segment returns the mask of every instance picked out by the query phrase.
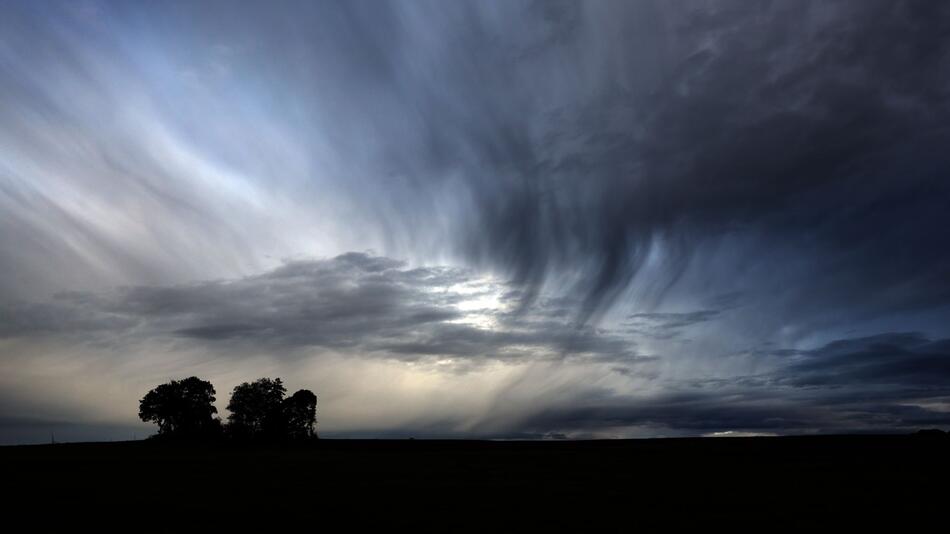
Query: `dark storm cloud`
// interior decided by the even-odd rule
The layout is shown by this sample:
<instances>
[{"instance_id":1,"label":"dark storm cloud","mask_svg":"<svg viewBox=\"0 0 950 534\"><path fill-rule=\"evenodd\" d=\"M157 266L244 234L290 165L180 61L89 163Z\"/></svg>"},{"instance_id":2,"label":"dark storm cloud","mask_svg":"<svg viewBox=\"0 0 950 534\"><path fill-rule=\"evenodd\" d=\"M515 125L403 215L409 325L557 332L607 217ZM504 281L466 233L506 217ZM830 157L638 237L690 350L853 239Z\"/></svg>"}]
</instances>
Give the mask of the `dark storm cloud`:
<instances>
[{"instance_id":1,"label":"dark storm cloud","mask_svg":"<svg viewBox=\"0 0 950 534\"><path fill-rule=\"evenodd\" d=\"M586 403L584 399L579 399L580 406L558 409L550 409L529 418L524 424L524 428L543 432L549 429L569 430L573 429L592 430L599 428L639 426L656 427L702 433L733 430L752 431L782 430L786 432L794 432L817 427L830 422L828 417L812 407L800 406L782 399L762 399L745 395L689 394L660 395L648 402L643 400L616 398L606 403Z\"/></svg>"},{"instance_id":2,"label":"dark storm cloud","mask_svg":"<svg viewBox=\"0 0 950 534\"><path fill-rule=\"evenodd\" d=\"M503 273L519 286L528 305L552 279L579 300L572 313L582 322L605 314L635 280L652 289L651 306L690 270L708 267L699 249L741 235L729 273L756 264L739 289L751 295L777 293L773 316L863 318L942 305L950 299L947 235L947 144L950 8L940 1L861 2L495 2L318 2L161 4L145 8L91 2L50 21L38 9L10 9L2 85L10 133L23 155L45 146L42 161L75 169L74 152L82 154L84 193L119 209L146 197L144 216L174 222L168 230L146 233L155 246L132 246L141 242L67 209L53 225L36 219L43 203L64 204L52 190L32 191L18 159L4 197L12 211L4 248L21 250L0 260L16 277L41 287L50 255L70 263L77 247L89 251L81 263L109 265L131 284L203 279L202 265L216 277L262 270L255 249L286 256L296 254L294 236L317 224L303 206L329 198L326 217L346 217L340 225L393 257L442 258ZM145 132L106 127L97 119L113 108L116 100L162 125ZM192 171L197 162L215 170L207 189L235 194L215 204L176 178ZM287 207L272 191L286 191L297 201L284 223L271 227L266 217ZM154 132L167 133L175 150L154 151L165 140ZM45 35L40 46L31 46L32 35ZM10 294L23 285L6 281Z\"/></svg>"},{"instance_id":3,"label":"dark storm cloud","mask_svg":"<svg viewBox=\"0 0 950 534\"><path fill-rule=\"evenodd\" d=\"M583 398L570 407L553 407L524 419L521 427L524 431L542 434L553 431L588 432L612 428L635 427L659 428L674 432L679 431L692 435L720 432L775 432L788 434L822 432L911 431L920 427L950 424L950 413L946 409L934 410L911 404L933 399L914 397L895 399L894 403L858 403L827 405L822 398L796 398L791 395L767 396L759 393L725 393L661 395L648 400L617 397L610 402L588 403Z\"/></svg>"},{"instance_id":4,"label":"dark storm cloud","mask_svg":"<svg viewBox=\"0 0 950 534\"><path fill-rule=\"evenodd\" d=\"M736 255L767 262L770 244L780 243L783 253L809 258L783 313L806 314L814 308L843 307L861 314L938 305L950 299L950 257L945 246L950 182L945 179L948 106L950 8L938 2L881 2L748 3L522 4L451 5L417 18L393 5L371 13L359 7L342 8L351 30L361 36L342 76L366 81L370 91L380 90L388 118L372 121L373 129L394 141L384 150L381 166L403 177L417 195L407 206L426 206L432 191L444 186L473 203L454 215L460 222L451 235L467 260L500 268L522 287L524 300L536 297L550 274L573 273L579 319L600 315L628 287L658 246L666 268L647 283L662 291L681 276L698 244L737 232L756 238ZM452 35L434 55L411 37L430 14L441 21L436 35ZM754 289L764 281L751 279L744 281ZM402 202L405 193L386 186ZM413 219L399 216L396 229Z\"/></svg>"},{"instance_id":5,"label":"dark storm cloud","mask_svg":"<svg viewBox=\"0 0 950 534\"><path fill-rule=\"evenodd\" d=\"M672 390L649 398L641 398L607 391L576 398L570 406L549 407L529 416L521 427L527 431L543 432L633 426L650 426L706 433L730 431L759 431L782 432L911 430L918 427L950 424L950 339L932 340L917 333L890 333L870 337L841 339L812 350L782 350L781 355L786 361L773 371L761 375L702 380L672 385Z\"/></svg>"},{"instance_id":6,"label":"dark storm cloud","mask_svg":"<svg viewBox=\"0 0 950 534\"><path fill-rule=\"evenodd\" d=\"M525 314L514 315L495 309L459 309L459 304L503 290L465 270L439 267L409 268L402 262L363 253L348 253L328 260L294 261L269 272L240 279L164 287L144 286L123 288L112 294L65 293L49 303L8 305L2 310L0 338L66 337L93 340L121 335L131 339L182 338L210 345L225 344L282 351L300 347L317 347L412 360L436 356L481 360L558 358L572 356L631 363L639 361L632 340L611 332ZM495 321L491 329L472 325L472 321Z\"/></svg>"},{"instance_id":7,"label":"dark storm cloud","mask_svg":"<svg viewBox=\"0 0 950 534\"><path fill-rule=\"evenodd\" d=\"M504 268L531 298L553 271L579 272L580 319L600 314L636 278L654 247L661 247L668 267L651 283L660 287L676 282L697 244L740 231L754 237L759 262L771 242L810 259L805 283L787 305L795 314L826 306L861 308L863 313L944 303L950 295L950 260L946 251L947 155L948 42L950 8L937 2L710 3L639 3L635 6L576 4L494 7L503 19L477 16L439 56L445 58L421 79L404 78L405 56L398 53L386 56L396 65L380 83L418 110L424 149L402 171L436 178L460 170L475 206L472 230L459 236L467 257ZM397 32L383 36L395 50L404 51ZM518 26L518 33L487 27L486 18L504 28ZM424 191L435 185L425 178L416 178Z\"/></svg>"},{"instance_id":8,"label":"dark storm cloud","mask_svg":"<svg viewBox=\"0 0 950 534\"><path fill-rule=\"evenodd\" d=\"M797 386L812 386L885 385L927 387L950 392L950 339L932 341L919 333L894 333L856 339L839 340L815 350L802 352L786 370L780 381Z\"/></svg>"},{"instance_id":9,"label":"dark storm cloud","mask_svg":"<svg viewBox=\"0 0 950 534\"><path fill-rule=\"evenodd\" d=\"M609 150L581 153L587 163L579 163L585 186L602 179L603 197L593 208L603 216L584 217L588 221L603 220L599 254L603 259L594 288L612 287L625 279L612 273L631 273L625 262L637 257L637 234L673 232L672 246L689 245L690 240L748 228L765 240L791 242L814 262L816 279L795 289L818 306L841 305L849 299L860 299L860 306L928 305L947 301L949 264L946 249L937 243L946 240L948 183L944 175L948 161L941 147L946 144L948 42L938 37L950 29L948 6L912 2L843 4L824 12L815 4L773 4L774 9L722 8L686 16L678 33L690 54L660 84L636 122L644 123L644 138L624 134ZM883 290L894 292L882 304L866 294ZM616 170L624 161L637 166L633 170ZM937 230L938 242L925 236ZM618 94L617 107L627 97ZM903 43L895 49L884 43Z\"/></svg>"}]
</instances>

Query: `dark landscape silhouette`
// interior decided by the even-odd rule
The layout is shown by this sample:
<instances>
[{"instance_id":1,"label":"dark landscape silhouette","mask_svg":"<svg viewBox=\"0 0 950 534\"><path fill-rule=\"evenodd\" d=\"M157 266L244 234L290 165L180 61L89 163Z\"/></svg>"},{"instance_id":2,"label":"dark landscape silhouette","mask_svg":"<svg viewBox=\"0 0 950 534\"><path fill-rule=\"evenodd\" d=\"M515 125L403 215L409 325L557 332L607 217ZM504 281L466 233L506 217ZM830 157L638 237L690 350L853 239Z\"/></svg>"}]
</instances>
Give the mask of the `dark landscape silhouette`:
<instances>
[{"instance_id":1,"label":"dark landscape silhouette","mask_svg":"<svg viewBox=\"0 0 950 534\"><path fill-rule=\"evenodd\" d=\"M42 526L95 525L99 531L270 531L288 528L311 530L408 530L438 532L533 531L651 531L687 527L754 531L808 528L885 528L901 531L916 527L938 528L944 523L950 466L950 439L941 431L907 435L831 436L571 441L386 440L210 441L145 440L136 442L68 444L0 447L0 467L6 488L13 489L4 504L22 517L39 518ZM46 509L58 511L54 516L43 516Z\"/></svg>"},{"instance_id":2,"label":"dark landscape silhouette","mask_svg":"<svg viewBox=\"0 0 950 534\"><path fill-rule=\"evenodd\" d=\"M246 382L235 387L227 408L230 414L225 425L216 417L217 409L214 405L216 391L211 383L193 376L182 380L172 380L148 392L140 401L139 416L143 421L158 424L158 433L153 437L170 441L215 441L226 439L242 442L272 442L300 441L317 438L315 431L317 396L309 390L300 390L285 399L286 389L280 379L262 378L250 383Z\"/></svg>"},{"instance_id":3,"label":"dark landscape silhouette","mask_svg":"<svg viewBox=\"0 0 950 534\"><path fill-rule=\"evenodd\" d=\"M96 524L103 530L123 530L129 523L144 531L272 530L289 528L406 529L443 532L632 530L684 528L728 528L734 530L767 530L793 528L910 528L943 518L950 476L950 435L939 429L925 429L912 434L620 440L553 440L533 441L316 439L316 395L304 389L288 397L281 379L263 378L236 386L231 393L226 423L216 417L214 385L195 376L158 385L140 399L140 418L158 425L158 433L145 441L0 447L0 468L9 487L18 489L7 503L20 512L46 505L62 512L43 525ZM139 516L137 511L145 502L150 512Z\"/></svg>"}]
</instances>

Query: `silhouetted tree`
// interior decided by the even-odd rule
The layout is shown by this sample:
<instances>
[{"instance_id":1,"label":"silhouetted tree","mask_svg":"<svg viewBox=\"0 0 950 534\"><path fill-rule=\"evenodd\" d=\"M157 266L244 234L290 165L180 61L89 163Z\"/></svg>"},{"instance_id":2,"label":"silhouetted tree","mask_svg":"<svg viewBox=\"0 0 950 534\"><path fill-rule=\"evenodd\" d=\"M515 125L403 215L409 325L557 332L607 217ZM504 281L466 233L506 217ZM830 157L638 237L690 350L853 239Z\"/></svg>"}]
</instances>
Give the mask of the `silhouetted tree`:
<instances>
[{"instance_id":1,"label":"silhouetted tree","mask_svg":"<svg viewBox=\"0 0 950 534\"><path fill-rule=\"evenodd\" d=\"M296 392L282 403L287 435L290 439L307 439L315 436L314 427L316 422L315 413L317 402L317 397L313 392L304 389Z\"/></svg>"},{"instance_id":2,"label":"silhouetted tree","mask_svg":"<svg viewBox=\"0 0 950 534\"><path fill-rule=\"evenodd\" d=\"M250 383L243 383L235 387L227 408L230 412L228 430L233 437L240 439L279 439L285 435L285 428L283 412L283 400L286 390L280 379L262 378Z\"/></svg>"},{"instance_id":3,"label":"silhouetted tree","mask_svg":"<svg viewBox=\"0 0 950 534\"><path fill-rule=\"evenodd\" d=\"M139 417L144 421L156 423L159 428L158 434L165 437L186 438L210 437L220 431L220 420L212 416L218 412L213 403L215 399L215 391L211 383L195 377L191 377L181 380L174 380L158 386L146 394L140 401Z\"/></svg>"}]
</instances>

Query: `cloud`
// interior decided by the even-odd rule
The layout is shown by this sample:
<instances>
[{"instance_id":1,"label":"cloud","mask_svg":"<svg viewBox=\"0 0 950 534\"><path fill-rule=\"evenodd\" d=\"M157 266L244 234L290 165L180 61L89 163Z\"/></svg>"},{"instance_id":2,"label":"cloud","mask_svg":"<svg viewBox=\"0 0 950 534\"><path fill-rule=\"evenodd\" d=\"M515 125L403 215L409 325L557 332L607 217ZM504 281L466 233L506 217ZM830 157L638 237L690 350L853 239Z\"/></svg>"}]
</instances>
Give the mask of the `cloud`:
<instances>
[{"instance_id":1,"label":"cloud","mask_svg":"<svg viewBox=\"0 0 950 534\"><path fill-rule=\"evenodd\" d=\"M545 435L622 432L610 425L653 425L682 432L766 431L880 427L939 418L950 296L948 120L950 116L950 6L941 2L891 1L739 2L293 2L241 5L213 0L195 4L48 6L6 1L0 12L0 289L0 365L21 409L70 378L131 380L132 369L156 380L206 367L226 381L332 359L328 374L357 389L364 369L376 378L341 410L372 429L383 424L358 408L369 404L395 421L388 407L398 400L419 413L398 420L413 430ZM62 395L61 406L76 406L79 394ZM110 401L100 397L96 409L109 414ZM388 383L386 398L371 395Z\"/></svg>"},{"instance_id":2,"label":"cloud","mask_svg":"<svg viewBox=\"0 0 950 534\"><path fill-rule=\"evenodd\" d=\"M631 427L647 427L692 433L755 432L799 433L832 432L908 431L925 426L942 426L950 424L950 339L932 340L918 333L888 333L869 337L840 339L811 350L779 350L784 361L771 371L762 374L668 384L652 395L642 396L613 391L575 397L569 404L549 406L532 414L523 421L520 428L540 432L612 432Z\"/></svg>"},{"instance_id":3,"label":"cloud","mask_svg":"<svg viewBox=\"0 0 950 534\"><path fill-rule=\"evenodd\" d=\"M679 313L642 312L628 315L626 324L631 332L641 335L663 339L669 339L679 336L684 329L715 319L720 315L721 310L698 310L693 312Z\"/></svg>"},{"instance_id":4,"label":"cloud","mask_svg":"<svg viewBox=\"0 0 950 534\"><path fill-rule=\"evenodd\" d=\"M946 225L946 123L948 108L948 7L917 2L813 2L748 6L740 1L703 3L641 2L627 5L515 2L381 4L372 7L356 2L225 8L214 2L183 8L148 6L145 26L138 10L101 8L93 19L67 10L50 20L18 6L7 6L6 73L0 83L6 101L4 135L16 157L8 160L0 195L7 215L4 265L20 282L4 279L2 290L21 299L52 285L65 290L112 283L163 284L258 273L277 265L274 257L326 255L369 248L424 264L459 264L511 278L528 302L552 286L572 289L579 303L572 312L579 322L601 318L634 287L647 303L661 298L692 270L713 271L708 249L740 243L720 269L729 274L755 266L740 288L750 294L777 294L777 313L863 318L895 310L931 308L947 301L950 256L928 236ZM49 259L75 265L67 278L49 270ZM709 272L708 287L730 283Z\"/></svg>"},{"instance_id":5,"label":"cloud","mask_svg":"<svg viewBox=\"0 0 950 534\"><path fill-rule=\"evenodd\" d=\"M946 390L950 380L950 339L932 341L920 333L890 333L861 338L838 340L815 350L803 351L796 355L780 381L800 387L813 386L837 387L882 385L925 389Z\"/></svg>"},{"instance_id":6,"label":"cloud","mask_svg":"<svg viewBox=\"0 0 950 534\"><path fill-rule=\"evenodd\" d=\"M784 257L762 258L778 246L809 257L799 273L771 269L771 280L801 280L796 306L859 308L865 313L892 306L927 306L946 301L949 258L925 233L947 225L942 205L949 194L939 169L946 167L942 121L948 111L947 44L937 37L950 23L946 6L923 7L915 2L874 2L858 7L845 2L758 6L714 1L703 5L640 3L630 8L566 6L528 24L529 31L500 37L511 48L557 36L552 44L513 59L501 55L507 48L476 42L480 55L460 70L447 70L443 83L470 102L447 127L454 145L438 145L458 160L475 204L473 231L462 235L465 255L504 269L536 295L541 285L559 273L580 273L573 281L581 300L580 319L600 317L659 257L666 267L649 272L644 284L665 288L688 269L699 246L737 233L756 237L737 257L781 266ZM444 124L445 112L424 107L431 124ZM898 49L883 48L883 42L902 43ZM886 303L871 295L887 290ZM771 281L746 279L751 287ZM515 102L520 112L505 113ZM500 80L525 80L515 85Z\"/></svg>"},{"instance_id":7,"label":"cloud","mask_svg":"<svg viewBox=\"0 0 950 534\"><path fill-rule=\"evenodd\" d=\"M596 329L571 322L560 310L574 303L570 298L538 298L533 309L523 310L504 298L511 288L461 269L438 267L413 268L400 261L364 253L348 253L329 259L292 261L267 273L243 278L165 287L129 287L105 294L70 293L41 305L8 306L5 312L19 322L0 332L0 342L23 344L39 354L50 351L45 346L84 347L87 354L71 356L79 374L127 367L138 358L121 355L159 348L178 363L171 376L212 364L214 374L263 352L278 369L294 369L292 377L310 376L309 367L349 378L330 390L331 397L348 398L352 406L339 406L358 422L337 421L341 435L389 435L512 437L613 437L647 435L686 435L907 430L950 423L950 390L947 386L950 339L933 340L919 333L892 333L836 340L812 349L776 348L749 356L766 368L757 374L692 372L686 376L669 371L686 356L645 356L628 329ZM454 401L439 407L413 406L392 428L352 408L360 404L346 388L369 395L350 380L361 365L367 385L398 375L418 393L429 388ZM676 333L721 317L720 311L634 313L631 318L654 326L659 333ZM37 357L26 356L16 373L36 373ZM21 406L36 402L17 393L10 401ZM87 355L103 346L112 347L97 357ZM655 332L647 338L671 341ZM208 363L195 355L214 354Z\"/></svg>"},{"instance_id":8,"label":"cloud","mask_svg":"<svg viewBox=\"0 0 950 534\"><path fill-rule=\"evenodd\" d=\"M297 260L265 273L234 280L213 281L166 287L150 286L125 287L111 293L65 293L48 303L6 305L0 337L19 338L64 336L87 340L125 336L131 339L178 338L206 345L242 346L292 354L294 348L309 347L409 360L440 357L483 360L555 358L580 356L630 363L638 359L633 340L603 329L599 330L541 316L515 314L490 301L505 288L463 269L440 267L409 268L402 262L365 253L347 253L327 260Z\"/></svg>"}]
</instances>

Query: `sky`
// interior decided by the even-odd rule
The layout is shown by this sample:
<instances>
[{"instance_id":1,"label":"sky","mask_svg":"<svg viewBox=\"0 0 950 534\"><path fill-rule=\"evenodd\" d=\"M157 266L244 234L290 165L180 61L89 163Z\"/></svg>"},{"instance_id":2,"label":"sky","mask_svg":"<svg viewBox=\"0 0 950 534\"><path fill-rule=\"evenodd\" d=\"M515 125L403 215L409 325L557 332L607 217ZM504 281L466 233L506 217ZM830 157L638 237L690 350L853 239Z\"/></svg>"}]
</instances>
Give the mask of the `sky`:
<instances>
[{"instance_id":1,"label":"sky","mask_svg":"<svg viewBox=\"0 0 950 534\"><path fill-rule=\"evenodd\" d=\"M534 439L891 432L950 427L950 41L950 3L926 1L475 1L67 2L14 0L0 4L0 443L140 439L156 430L137 418L138 400L158 383L194 375L214 383L220 415L235 384L265 376L318 393L318 431L324 437L437 437Z\"/></svg>"}]
</instances>

